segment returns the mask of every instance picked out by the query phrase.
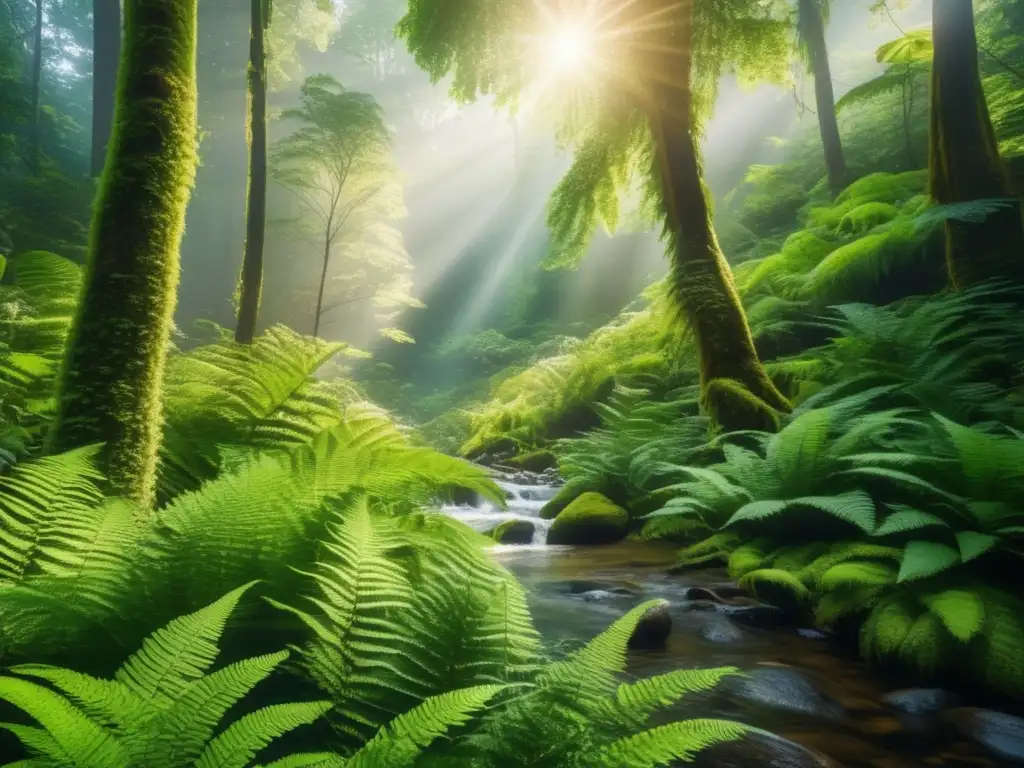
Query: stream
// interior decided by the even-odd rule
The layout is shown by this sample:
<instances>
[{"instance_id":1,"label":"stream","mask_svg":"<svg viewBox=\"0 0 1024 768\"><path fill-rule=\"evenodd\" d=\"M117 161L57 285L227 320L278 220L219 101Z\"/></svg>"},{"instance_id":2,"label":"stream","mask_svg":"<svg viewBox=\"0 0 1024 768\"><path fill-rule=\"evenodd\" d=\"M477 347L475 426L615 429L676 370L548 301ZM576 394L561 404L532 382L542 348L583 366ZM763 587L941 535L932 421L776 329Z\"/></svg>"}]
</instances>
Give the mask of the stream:
<instances>
[{"instance_id":1,"label":"stream","mask_svg":"<svg viewBox=\"0 0 1024 768\"><path fill-rule=\"evenodd\" d=\"M657 597L668 601L673 627L664 650L630 652L629 675L648 676L686 667L737 666L747 677L730 679L714 692L689 699L672 713L673 717L721 717L746 723L782 737L754 736L735 745L724 745L701 757L696 764L716 768L798 768L846 766L853 768L918 768L922 766L988 766L1024 764L1024 720L971 706L950 693L933 689L900 689L872 672L850 652L837 650L827 636L817 631L777 625L774 610L738 595L722 568L670 574L668 569L676 562L675 548L654 542L630 542L604 547L547 546L543 543L550 523L539 518L540 507L558 491L537 478L521 475L497 480L509 498L506 511L486 502L473 506L448 506L442 511L483 532L505 520L522 518L536 524L532 545L497 545L491 550L496 560L515 573L527 590L536 627L555 652L579 647L636 604ZM696 588L710 589L725 601L721 604Z\"/></svg>"}]
</instances>

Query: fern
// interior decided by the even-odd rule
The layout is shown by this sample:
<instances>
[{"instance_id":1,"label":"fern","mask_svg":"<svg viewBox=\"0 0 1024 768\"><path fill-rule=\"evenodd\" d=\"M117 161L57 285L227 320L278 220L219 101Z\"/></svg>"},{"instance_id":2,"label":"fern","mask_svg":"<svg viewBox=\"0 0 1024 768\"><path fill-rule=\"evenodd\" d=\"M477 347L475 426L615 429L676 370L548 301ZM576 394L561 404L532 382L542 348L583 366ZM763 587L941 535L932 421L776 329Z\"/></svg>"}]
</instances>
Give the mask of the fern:
<instances>
[{"instance_id":1,"label":"fern","mask_svg":"<svg viewBox=\"0 0 1024 768\"><path fill-rule=\"evenodd\" d=\"M318 719L331 705L327 702L272 705L240 717L218 735L213 735L227 712L286 658L286 653L240 661L209 674L226 621L249 586L243 586L194 614L180 617L147 639L140 650L126 661L111 680L102 680L52 666L24 665L10 669L17 677L0 678L0 696L35 719L42 729L9 728L34 755L34 764L53 766L136 766L178 768L189 764L198 768L244 768L258 751L281 734ZM60 694L22 677L38 678L52 684Z\"/></svg>"}]
</instances>

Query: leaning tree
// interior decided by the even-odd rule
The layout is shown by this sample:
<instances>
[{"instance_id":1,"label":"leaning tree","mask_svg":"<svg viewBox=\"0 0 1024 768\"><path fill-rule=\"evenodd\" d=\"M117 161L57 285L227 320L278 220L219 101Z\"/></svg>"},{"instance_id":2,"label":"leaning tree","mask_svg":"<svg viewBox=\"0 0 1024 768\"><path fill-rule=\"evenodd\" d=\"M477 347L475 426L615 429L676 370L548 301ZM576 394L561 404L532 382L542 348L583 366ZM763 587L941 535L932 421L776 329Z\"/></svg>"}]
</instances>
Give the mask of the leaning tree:
<instances>
[{"instance_id":1,"label":"leaning tree","mask_svg":"<svg viewBox=\"0 0 1024 768\"><path fill-rule=\"evenodd\" d=\"M773 15L763 1L699 2L692 0L640 0L630 3L595 0L566 15L531 0L470 0L453 9L443 0L413 0L398 29L420 66L436 79L453 74L453 94L464 103L491 93L503 102L522 103L545 90L557 89L556 106L560 137L573 147L574 162L553 195L549 216L558 262L573 263L584 253L599 222L614 228L618 218L620 192L637 176L644 182L644 208L662 223L671 267L669 279L675 302L697 341L704 407L726 429L768 428L788 406L760 363L731 273L713 228L711 206L703 179L699 143L703 125L712 108L720 75L731 68L744 76L775 76L782 80L790 44L788 19Z\"/></svg>"}]
</instances>

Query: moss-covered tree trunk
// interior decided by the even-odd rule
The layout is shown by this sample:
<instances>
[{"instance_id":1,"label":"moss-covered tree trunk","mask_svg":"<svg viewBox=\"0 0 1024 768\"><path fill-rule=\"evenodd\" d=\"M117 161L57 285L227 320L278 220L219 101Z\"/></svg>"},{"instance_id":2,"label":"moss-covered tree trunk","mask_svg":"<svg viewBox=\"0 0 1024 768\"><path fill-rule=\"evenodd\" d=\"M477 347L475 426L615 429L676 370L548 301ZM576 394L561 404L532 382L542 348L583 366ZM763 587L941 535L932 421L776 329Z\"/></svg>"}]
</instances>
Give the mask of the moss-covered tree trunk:
<instances>
[{"instance_id":1,"label":"moss-covered tree trunk","mask_svg":"<svg viewBox=\"0 0 1024 768\"><path fill-rule=\"evenodd\" d=\"M681 22L674 52L659 55L659 68L666 76L653 82L651 122L657 150L657 169L662 187L671 260L670 281L673 294L695 334L700 360L701 383L705 407L716 422L725 429L765 429L777 424L776 412L788 410L789 404L769 378L758 357L732 275L713 229L711 206L703 180L695 122L692 87L693 0L686 1L681 8Z\"/></svg>"},{"instance_id":2,"label":"moss-covered tree trunk","mask_svg":"<svg viewBox=\"0 0 1024 768\"><path fill-rule=\"evenodd\" d=\"M947 204L1015 197L1001 159L980 76L977 42L971 0L933 0L933 27L934 55L932 73L929 168L931 194L936 203ZM951 284L959 289L993 279L1024 280L1024 232L1019 204L1015 202L990 214L982 221L947 220L947 263Z\"/></svg>"},{"instance_id":3,"label":"moss-covered tree trunk","mask_svg":"<svg viewBox=\"0 0 1024 768\"><path fill-rule=\"evenodd\" d=\"M815 87L817 117L824 153L828 181L833 197L837 196L846 185L848 173L838 123L834 91L826 42L824 21L820 0L799 0L801 36L806 46Z\"/></svg>"},{"instance_id":4,"label":"moss-covered tree trunk","mask_svg":"<svg viewBox=\"0 0 1024 768\"><path fill-rule=\"evenodd\" d=\"M112 491L147 505L152 500L162 417L162 382L179 272L179 250L196 162L196 0L125 0L124 36L111 145L95 205L82 300L72 328L59 385L57 414L49 445L55 452L93 443L106 443L102 458Z\"/></svg>"},{"instance_id":5,"label":"moss-covered tree trunk","mask_svg":"<svg viewBox=\"0 0 1024 768\"><path fill-rule=\"evenodd\" d=\"M121 41L121 13L120 0L93 0L94 41L93 58L93 81L92 85L93 103L91 149L91 172L93 177L98 177L102 173L113 122Z\"/></svg>"},{"instance_id":6,"label":"moss-covered tree trunk","mask_svg":"<svg viewBox=\"0 0 1024 768\"><path fill-rule=\"evenodd\" d=\"M251 0L249 83L249 143L250 147L246 234L240 284L240 301L235 336L236 342L247 344L253 342L256 332L262 286L266 220L266 206L268 169L267 164L267 93L265 36L269 22L271 0Z\"/></svg>"}]
</instances>

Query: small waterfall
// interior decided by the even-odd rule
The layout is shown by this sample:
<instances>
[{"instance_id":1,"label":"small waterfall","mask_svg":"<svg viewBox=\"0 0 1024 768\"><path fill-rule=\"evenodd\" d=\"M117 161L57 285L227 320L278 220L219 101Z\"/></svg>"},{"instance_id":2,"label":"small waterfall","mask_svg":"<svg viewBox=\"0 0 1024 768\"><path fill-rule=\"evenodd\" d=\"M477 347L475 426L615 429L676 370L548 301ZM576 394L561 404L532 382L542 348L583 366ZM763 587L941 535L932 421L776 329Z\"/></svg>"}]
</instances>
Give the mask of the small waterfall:
<instances>
[{"instance_id":1,"label":"small waterfall","mask_svg":"<svg viewBox=\"0 0 1024 768\"><path fill-rule=\"evenodd\" d=\"M554 486L539 484L525 484L497 477L494 482L506 493L507 506L504 510L485 500L478 500L477 505L451 505L443 507L441 511L478 531L487 532L506 520L527 520L534 524L534 534L532 545L543 545L552 521L540 519L540 511L546 502L556 495L560 488Z\"/></svg>"}]
</instances>

